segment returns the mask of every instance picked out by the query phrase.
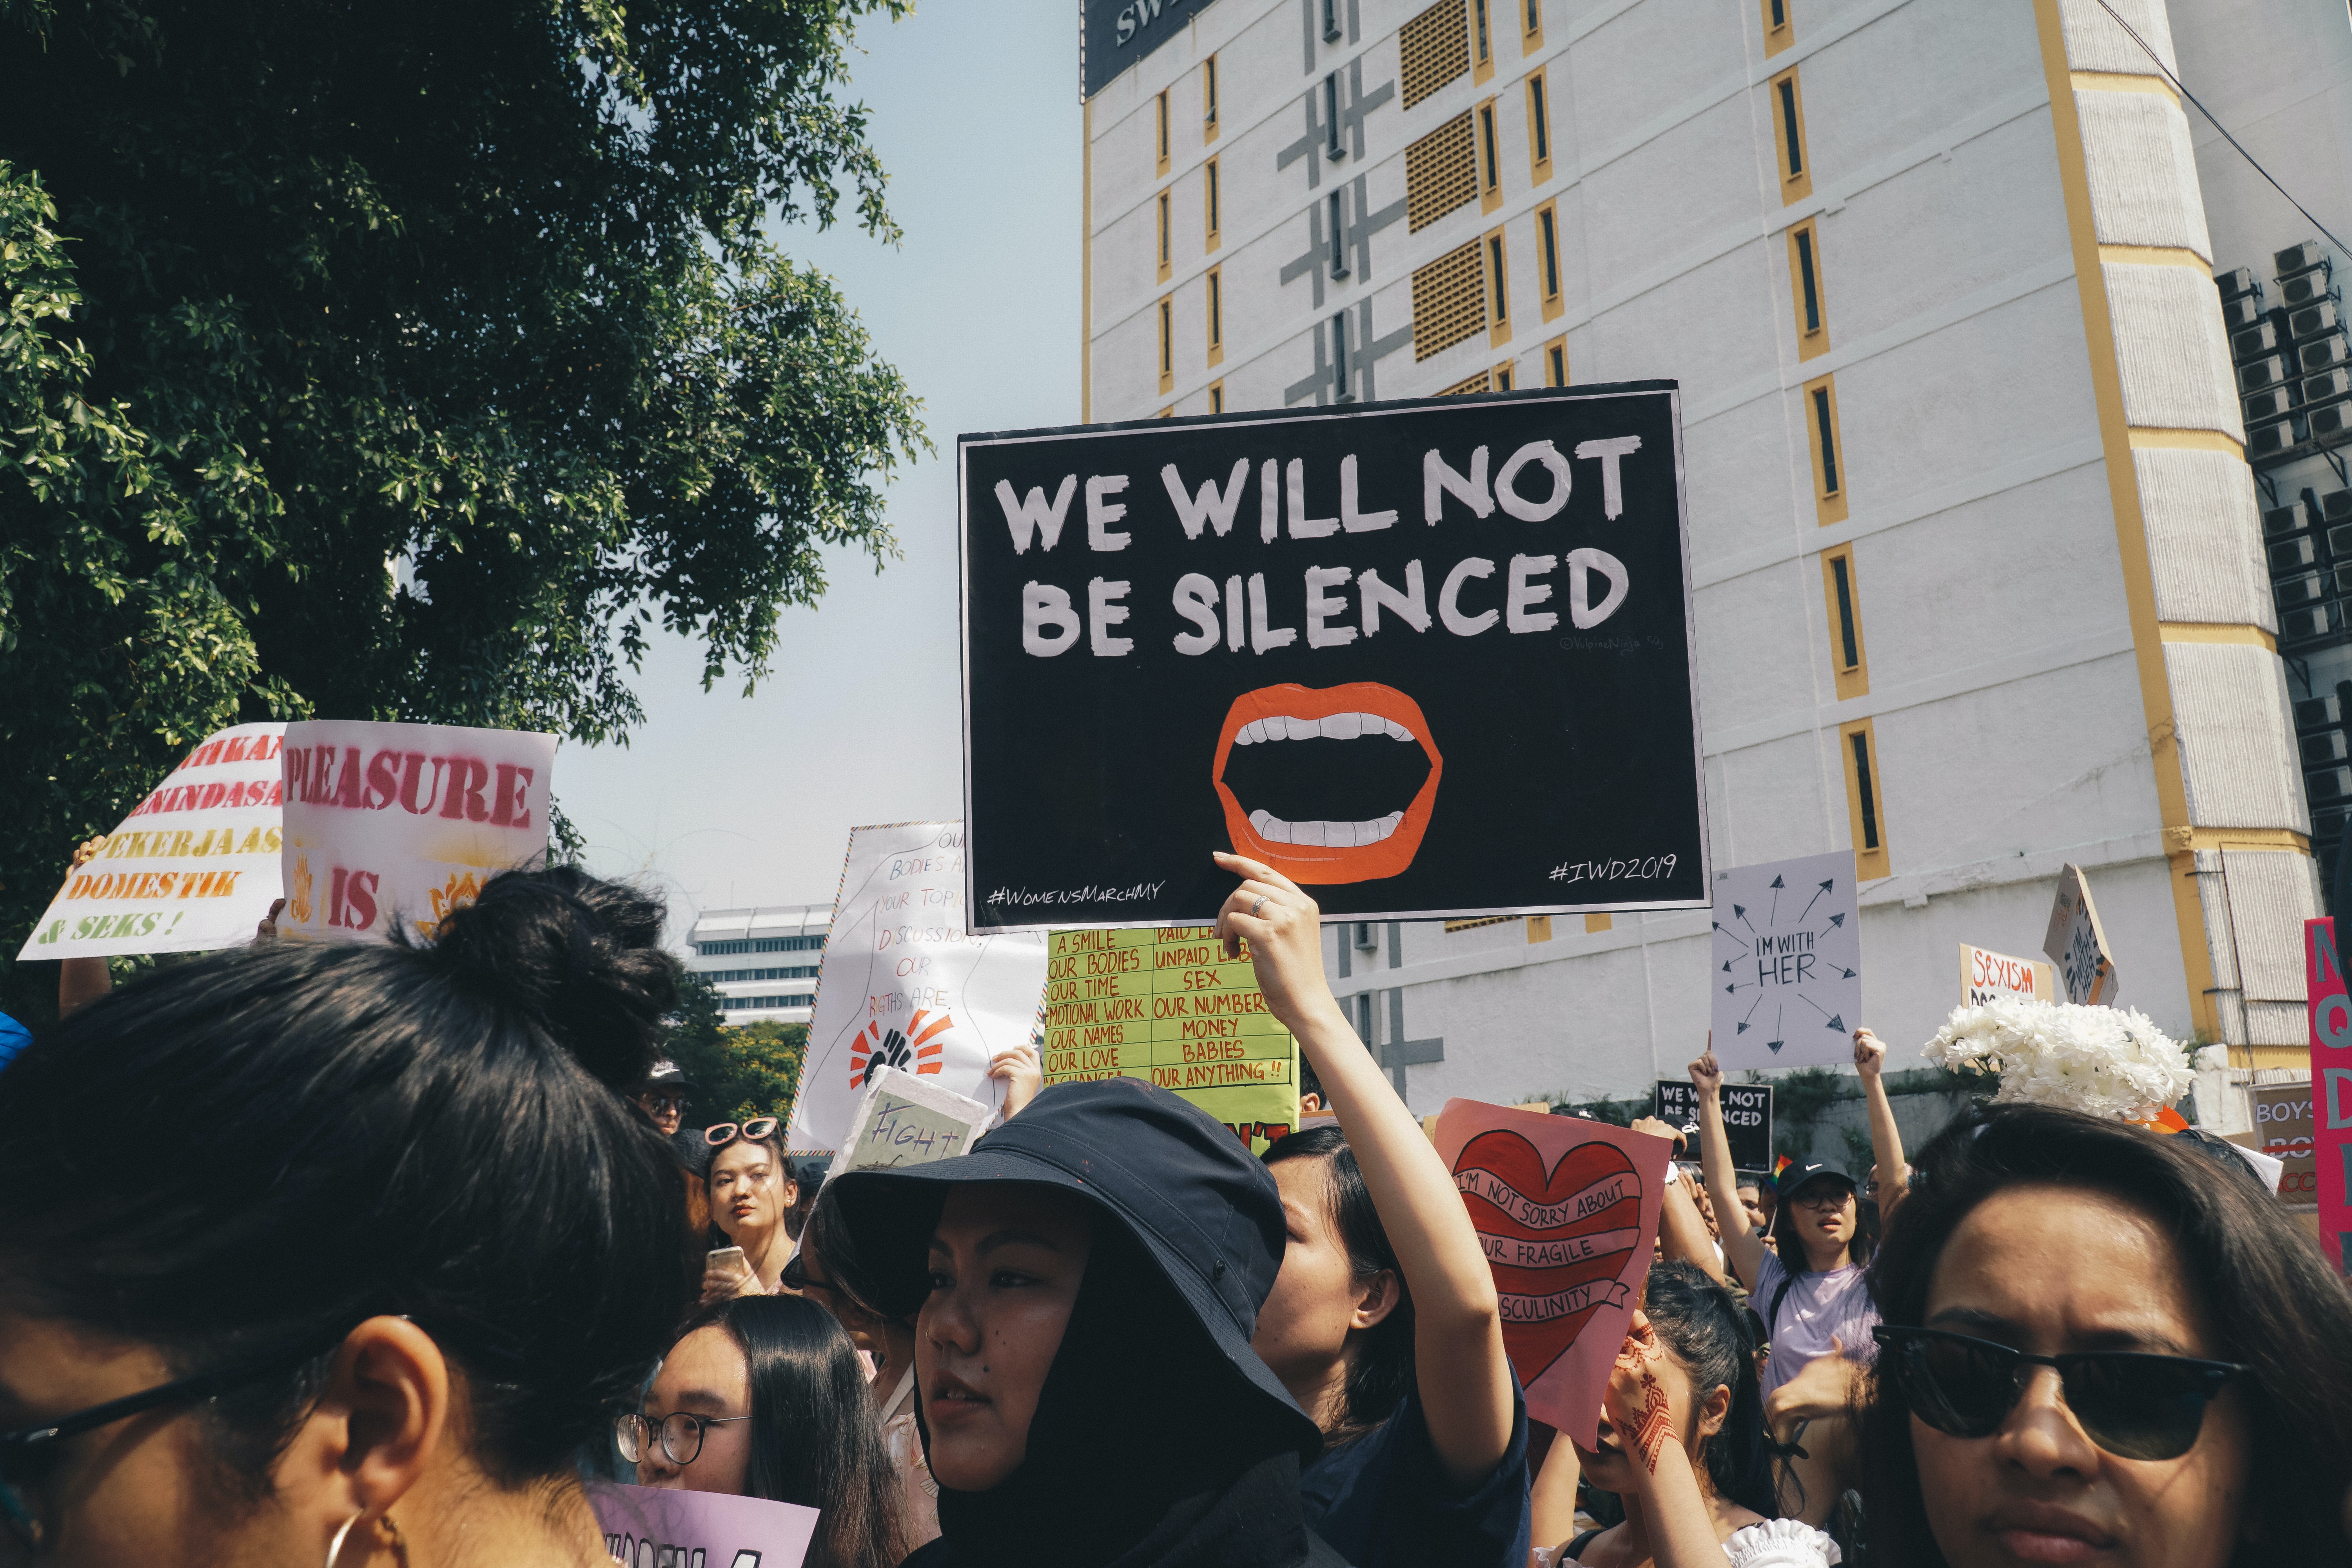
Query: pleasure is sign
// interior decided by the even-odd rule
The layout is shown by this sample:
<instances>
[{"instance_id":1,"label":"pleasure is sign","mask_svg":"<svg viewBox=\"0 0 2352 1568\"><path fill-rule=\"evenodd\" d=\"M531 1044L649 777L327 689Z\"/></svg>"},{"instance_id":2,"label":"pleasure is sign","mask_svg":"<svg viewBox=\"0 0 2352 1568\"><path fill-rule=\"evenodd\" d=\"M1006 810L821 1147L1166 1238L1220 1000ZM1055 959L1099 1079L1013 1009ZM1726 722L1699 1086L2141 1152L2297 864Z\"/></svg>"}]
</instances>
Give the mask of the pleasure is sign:
<instances>
[{"instance_id":1,"label":"pleasure is sign","mask_svg":"<svg viewBox=\"0 0 2352 1568\"><path fill-rule=\"evenodd\" d=\"M1196 925L1212 919L1233 881L1208 857L1227 848L1267 864L1307 888L1328 914L1372 918L1700 907L1709 892L1694 692L1678 395L1672 383L1643 384L966 437L961 443L969 901L972 931Z\"/></svg>"}]
</instances>

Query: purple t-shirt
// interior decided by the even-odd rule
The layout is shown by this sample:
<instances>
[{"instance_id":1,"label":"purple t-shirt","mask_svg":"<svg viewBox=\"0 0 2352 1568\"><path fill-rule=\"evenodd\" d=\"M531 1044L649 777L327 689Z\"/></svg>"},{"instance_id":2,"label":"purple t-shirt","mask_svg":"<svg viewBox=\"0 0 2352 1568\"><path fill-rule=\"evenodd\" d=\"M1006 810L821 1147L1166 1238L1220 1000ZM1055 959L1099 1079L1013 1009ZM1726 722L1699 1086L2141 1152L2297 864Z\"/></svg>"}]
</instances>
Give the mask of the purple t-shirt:
<instances>
[{"instance_id":1,"label":"purple t-shirt","mask_svg":"<svg viewBox=\"0 0 2352 1568\"><path fill-rule=\"evenodd\" d=\"M1766 1398L1818 1356L1831 1352L1831 1339L1840 1340L1846 1359L1866 1363L1874 1360L1876 1347L1869 1331L1881 1321L1865 1286L1864 1268L1852 1265L1824 1272L1808 1272L1795 1278L1775 1315L1770 1306L1790 1277L1776 1255L1764 1252L1749 1302L1765 1320L1772 1346L1760 1387Z\"/></svg>"}]
</instances>

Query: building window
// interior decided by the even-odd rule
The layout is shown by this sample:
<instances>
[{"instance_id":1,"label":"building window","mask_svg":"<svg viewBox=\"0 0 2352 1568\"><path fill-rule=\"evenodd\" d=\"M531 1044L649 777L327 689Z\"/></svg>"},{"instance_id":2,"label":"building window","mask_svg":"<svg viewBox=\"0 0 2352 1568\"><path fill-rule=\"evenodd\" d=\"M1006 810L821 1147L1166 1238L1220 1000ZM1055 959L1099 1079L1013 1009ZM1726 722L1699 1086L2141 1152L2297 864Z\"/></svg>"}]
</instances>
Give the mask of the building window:
<instances>
[{"instance_id":1,"label":"building window","mask_svg":"<svg viewBox=\"0 0 2352 1568\"><path fill-rule=\"evenodd\" d=\"M1523 36L1523 54L1531 54L1542 45L1541 0L1521 0L1524 15L1522 19Z\"/></svg>"},{"instance_id":2,"label":"building window","mask_svg":"<svg viewBox=\"0 0 2352 1568\"><path fill-rule=\"evenodd\" d=\"M1567 349L1564 337L1553 340L1545 346L1543 353L1546 386L1559 387L1569 384Z\"/></svg>"},{"instance_id":3,"label":"building window","mask_svg":"<svg viewBox=\"0 0 2352 1568\"><path fill-rule=\"evenodd\" d=\"M1547 86L1545 73L1539 69L1528 77L1526 87L1532 179L1538 184L1550 177L1551 172Z\"/></svg>"},{"instance_id":4,"label":"building window","mask_svg":"<svg viewBox=\"0 0 2352 1568\"><path fill-rule=\"evenodd\" d=\"M1544 320L1554 320L1563 312L1564 307L1560 282L1556 210L1554 205L1549 204L1536 210L1536 221Z\"/></svg>"},{"instance_id":5,"label":"building window","mask_svg":"<svg viewBox=\"0 0 2352 1568\"><path fill-rule=\"evenodd\" d=\"M1203 78L1204 140L1213 140L1219 129L1217 58L1213 54L1203 61Z\"/></svg>"},{"instance_id":6,"label":"building window","mask_svg":"<svg viewBox=\"0 0 2352 1568\"><path fill-rule=\"evenodd\" d=\"M1405 157L1409 231L1416 232L1475 198L1478 194L1476 137L1470 110L1465 110L1407 146Z\"/></svg>"},{"instance_id":7,"label":"building window","mask_svg":"<svg viewBox=\"0 0 2352 1568\"><path fill-rule=\"evenodd\" d=\"M1337 42L1342 37L1339 18L1339 0L1320 0L1322 37L1328 42Z\"/></svg>"},{"instance_id":8,"label":"building window","mask_svg":"<svg viewBox=\"0 0 2352 1568\"><path fill-rule=\"evenodd\" d=\"M1475 64L1483 68L1491 67L1491 52L1489 32L1488 0L1470 0L1473 56Z\"/></svg>"},{"instance_id":9,"label":"building window","mask_svg":"<svg viewBox=\"0 0 2352 1568\"><path fill-rule=\"evenodd\" d=\"M1401 105L1407 110L1470 69L1465 10L1461 0L1438 0L1405 23L1399 30Z\"/></svg>"},{"instance_id":10,"label":"building window","mask_svg":"<svg viewBox=\"0 0 2352 1568\"><path fill-rule=\"evenodd\" d=\"M1171 268L1171 195L1163 190L1157 198L1157 232L1158 279L1163 282L1170 279Z\"/></svg>"},{"instance_id":11,"label":"building window","mask_svg":"<svg viewBox=\"0 0 2352 1568\"><path fill-rule=\"evenodd\" d=\"M1792 69L1770 81L1769 89L1775 138L1780 156L1784 205L1811 195L1811 173L1805 151L1801 96L1797 71Z\"/></svg>"},{"instance_id":12,"label":"building window","mask_svg":"<svg viewBox=\"0 0 2352 1568\"><path fill-rule=\"evenodd\" d=\"M1219 160L1212 157L1204 165L1204 192L1205 248L1214 250L1220 244L1220 211L1221 204Z\"/></svg>"},{"instance_id":13,"label":"building window","mask_svg":"<svg viewBox=\"0 0 2352 1568\"><path fill-rule=\"evenodd\" d=\"M1345 310L1333 314L1330 323L1335 401L1343 402L1351 400L1350 371L1349 363L1347 317Z\"/></svg>"},{"instance_id":14,"label":"building window","mask_svg":"<svg viewBox=\"0 0 2352 1568\"><path fill-rule=\"evenodd\" d=\"M1477 107L1479 171L1484 210L1491 212L1501 204L1495 108L1493 100L1489 100Z\"/></svg>"},{"instance_id":15,"label":"building window","mask_svg":"<svg viewBox=\"0 0 2352 1568\"><path fill-rule=\"evenodd\" d=\"M1171 141L1170 110L1168 94L1164 89L1155 97L1156 137L1156 173L1163 176L1169 172L1171 160Z\"/></svg>"},{"instance_id":16,"label":"building window","mask_svg":"<svg viewBox=\"0 0 2352 1568\"><path fill-rule=\"evenodd\" d=\"M1159 303L1159 389L1164 393L1172 389L1173 380L1172 353L1173 349L1172 300L1163 298Z\"/></svg>"},{"instance_id":17,"label":"building window","mask_svg":"<svg viewBox=\"0 0 2352 1568\"><path fill-rule=\"evenodd\" d=\"M1486 255L1489 290L1488 309L1491 343L1496 345L1508 341L1509 326L1505 240L1501 230L1495 230L1486 237Z\"/></svg>"},{"instance_id":18,"label":"building window","mask_svg":"<svg viewBox=\"0 0 2352 1568\"><path fill-rule=\"evenodd\" d=\"M1481 326L1486 307L1481 242L1473 239L1413 271L1412 277L1412 330L1416 363L1424 360L1471 337Z\"/></svg>"},{"instance_id":19,"label":"building window","mask_svg":"<svg viewBox=\"0 0 2352 1568\"><path fill-rule=\"evenodd\" d=\"M1206 274L1205 283L1208 363L1213 366L1222 362L1222 303L1221 269L1213 268Z\"/></svg>"},{"instance_id":20,"label":"building window","mask_svg":"<svg viewBox=\"0 0 2352 1568\"><path fill-rule=\"evenodd\" d=\"M1803 387L1802 391L1815 482L1818 520L1824 525L1844 520L1847 514L1847 491L1833 377L1824 377Z\"/></svg>"},{"instance_id":21,"label":"building window","mask_svg":"<svg viewBox=\"0 0 2352 1568\"><path fill-rule=\"evenodd\" d=\"M1492 374L1494 389L1498 392L1507 392L1514 389L1515 367L1512 363L1507 362L1495 367Z\"/></svg>"},{"instance_id":22,"label":"building window","mask_svg":"<svg viewBox=\"0 0 2352 1568\"><path fill-rule=\"evenodd\" d=\"M1213 414L1221 414L1224 412L1224 393L1221 380L1208 386L1209 413Z\"/></svg>"},{"instance_id":23,"label":"building window","mask_svg":"<svg viewBox=\"0 0 2352 1568\"><path fill-rule=\"evenodd\" d=\"M1330 276L1335 279L1347 278L1345 212L1342 191L1335 191L1328 197L1328 213L1329 228L1328 247L1328 262Z\"/></svg>"},{"instance_id":24,"label":"building window","mask_svg":"<svg viewBox=\"0 0 2352 1568\"><path fill-rule=\"evenodd\" d=\"M1342 142L1340 82L1339 73L1335 71L1327 74L1323 83L1327 158L1335 160L1343 156L1345 149Z\"/></svg>"},{"instance_id":25,"label":"building window","mask_svg":"<svg viewBox=\"0 0 2352 1568\"><path fill-rule=\"evenodd\" d=\"M712 941L694 944L698 956L718 956L753 952L822 951L826 938L818 935L783 938Z\"/></svg>"},{"instance_id":26,"label":"building window","mask_svg":"<svg viewBox=\"0 0 2352 1568\"><path fill-rule=\"evenodd\" d=\"M1765 53L1769 57L1789 47L1794 40L1789 0L1761 0L1763 16Z\"/></svg>"},{"instance_id":27,"label":"building window","mask_svg":"<svg viewBox=\"0 0 2352 1568\"><path fill-rule=\"evenodd\" d=\"M1824 601L1828 620L1832 668L1837 700L1844 700L1869 693L1853 547L1849 545L1822 554Z\"/></svg>"},{"instance_id":28,"label":"building window","mask_svg":"<svg viewBox=\"0 0 2352 1568\"><path fill-rule=\"evenodd\" d=\"M1885 795L1881 783L1872 720L1864 720L1841 727L1840 736L1858 880L1884 878L1891 873L1888 853Z\"/></svg>"}]
</instances>

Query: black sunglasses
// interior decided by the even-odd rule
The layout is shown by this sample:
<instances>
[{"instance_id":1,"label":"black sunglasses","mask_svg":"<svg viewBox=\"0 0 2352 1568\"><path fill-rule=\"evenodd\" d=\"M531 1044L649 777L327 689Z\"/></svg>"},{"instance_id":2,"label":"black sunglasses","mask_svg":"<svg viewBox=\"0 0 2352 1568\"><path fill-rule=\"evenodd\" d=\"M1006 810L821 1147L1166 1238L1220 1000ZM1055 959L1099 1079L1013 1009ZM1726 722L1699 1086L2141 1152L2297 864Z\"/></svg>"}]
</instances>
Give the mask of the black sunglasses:
<instances>
[{"instance_id":1,"label":"black sunglasses","mask_svg":"<svg viewBox=\"0 0 2352 1568\"><path fill-rule=\"evenodd\" d=\"M2151 1353L2102 1351L2041 1357L1971 1336L1927 1328L1878 1326L1872 1332L1883 1351L1881 1372L1891 1375L1913 1414L1938 1431L1966 1439L1987 1436L1997 1431L2021 1397L2033 1366L2051 1366L2060 1376L2066 1405L2091 1441L2106 1453L2134 1461L2179 1458L2196 1444L2207 1407L2231 1378L2250 1370L2237 1363Z\"/></svg>"},{"instance_id":2,"label":"black sunglasses","mask_svg":"<svg viewBox=\"0 0 2352 1568\"><path fill-rule=\"evenodd\" d=\"M51 1422L0 1434L0 1519L29 1549L39 1550L45 1531L24 1489L37 1479L57 1455L57 1443L140 1414L210 1400L300 1367L340 1345L346 1333L183 1378L68 1415Z\"/></svg>"}]
</instances>

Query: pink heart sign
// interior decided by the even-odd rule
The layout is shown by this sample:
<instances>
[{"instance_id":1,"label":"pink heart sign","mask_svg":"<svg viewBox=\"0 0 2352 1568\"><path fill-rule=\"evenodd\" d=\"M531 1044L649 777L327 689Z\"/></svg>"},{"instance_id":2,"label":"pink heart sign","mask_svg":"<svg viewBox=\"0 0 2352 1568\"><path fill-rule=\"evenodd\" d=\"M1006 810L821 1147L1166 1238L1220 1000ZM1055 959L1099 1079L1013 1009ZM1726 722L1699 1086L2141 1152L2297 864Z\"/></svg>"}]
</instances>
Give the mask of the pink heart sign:
<instances>
[{"instance_id":1,"label":"pink heart sign","mask_svg":"<svg viewBox=\"0 0 2352 1568\"><path fill-rule=\"evenodd\" d=\"M1501 1302L1506 1346L1527 1395L1528 1413L1590 1448L1597 1431L1602 1389L1646 1275L1663 1203L1662 1177L1672 1152L1666 1141L1598 1122L1457 1100L1449 1101L1437 1121L1435 1145L1452 1172L1490 1265Z\"/></svg>"}]
</instances>

